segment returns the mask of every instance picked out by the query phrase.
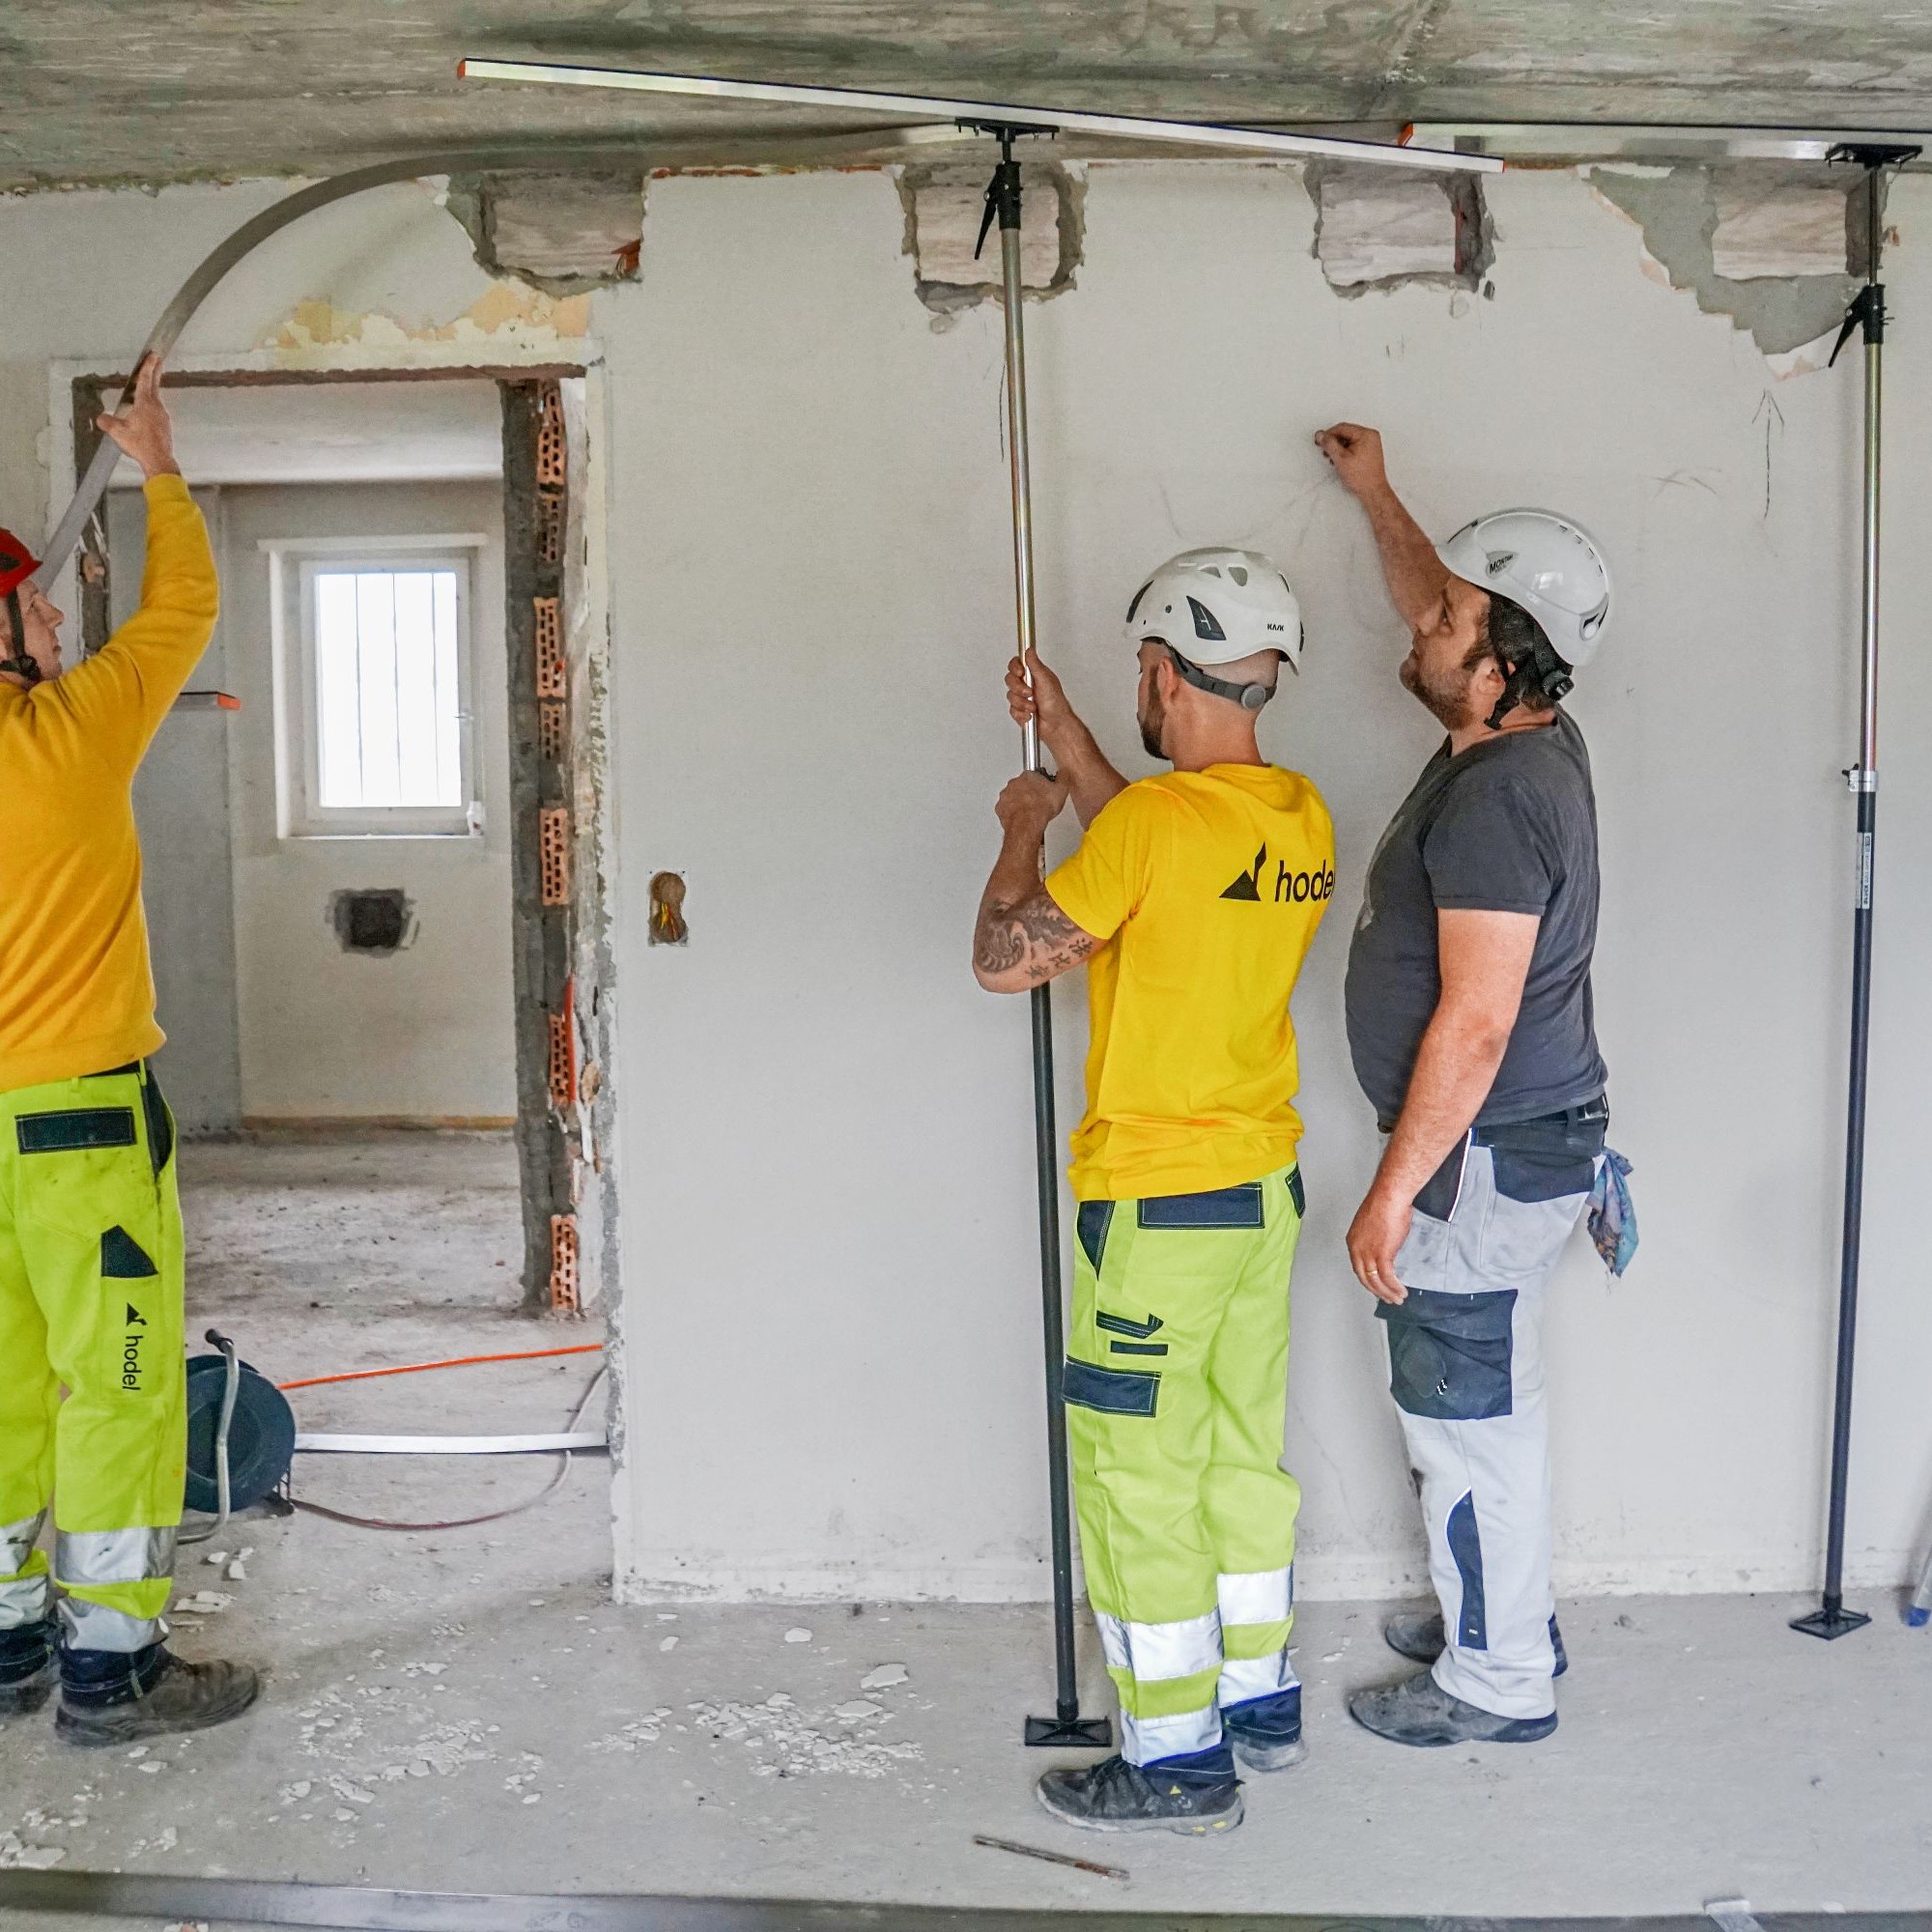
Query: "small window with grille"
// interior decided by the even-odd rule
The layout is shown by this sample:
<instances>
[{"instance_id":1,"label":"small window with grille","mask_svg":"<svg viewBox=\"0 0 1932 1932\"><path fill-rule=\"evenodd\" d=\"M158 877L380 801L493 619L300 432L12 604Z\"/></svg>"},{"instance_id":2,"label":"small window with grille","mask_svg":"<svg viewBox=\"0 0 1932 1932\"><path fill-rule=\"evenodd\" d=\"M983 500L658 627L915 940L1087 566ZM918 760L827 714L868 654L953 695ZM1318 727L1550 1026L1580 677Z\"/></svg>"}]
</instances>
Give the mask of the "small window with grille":
<instances>
[{"instance_id":1,"label":"small window with grille","mask_svg":"<svg viewBox=\"0 0 1932 1932\"><path fill-rule=\"evenodd\" d=\"M462 837L481 832L482 812L473 742L469 625L471 553L465 540L444 537L409 545L390 540L350 550L279 544L270 548L278 616L277 708L281 724L280 791L282 830L287 837Z\"/></svg>"}]
</instances>

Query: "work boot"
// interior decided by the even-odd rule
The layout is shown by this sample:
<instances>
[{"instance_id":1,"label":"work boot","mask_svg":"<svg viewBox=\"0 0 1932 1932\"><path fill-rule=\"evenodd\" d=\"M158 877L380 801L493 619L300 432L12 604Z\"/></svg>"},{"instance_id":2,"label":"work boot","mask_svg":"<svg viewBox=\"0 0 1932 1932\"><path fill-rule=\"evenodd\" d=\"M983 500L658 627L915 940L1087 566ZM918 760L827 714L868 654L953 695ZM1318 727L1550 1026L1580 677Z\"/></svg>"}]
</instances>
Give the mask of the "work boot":
<instances>
[{"instance_id":1,"label":"work boot","mask_svg":"<svg viewBox=\"0 0 1932 1932\"><path fill-rule=\"evenodd\" d=\"M1301 1732L1301 1694L1299 1686L1222 1710L1223 1730L1236 1759L1246 1768L1261 1772L1282 1771L1302 1762L1308 1752Z\"/></svg>"},{"instance_id":2,"label":"work boot","mask_svg":"<svg viewBox=\"0 0 1932 1932\"><path fill-rule=\"evenodd\" d=\"M1162 1829L1192 1835L1208 1835L1232 1829L1242 1821L1243 1804L1231 1752L1225 1742L1212 1749L1141 1768L1116 1755L1089 1768L1049 1770L1037 1783L1041 1804L1060 1821L1081 1829L1112 1833Z\"/></svg>"},{"instance_id":3,"label":"work boot","mask_svg":"<svg viewBox=\"0 0 1932 1932\"><path fill-rule=\"evenodd\" d=\"M1433 1664L1445 1648L1443 1620L1439 1609L1429 1611L1401 1611L1392 1616L1384 1626L1384 1637L1390 1648L1403 1656L1426 1664ZM1548 1625L1554 1655L1553 1677L1561 1677L1568 1669L1567 1656L1556 1619L1552 1613Z\"/></svg>"},{"instance_id":4,"label":"work boot","mask_svg":"<svg viewBox=\"0 0 1932 1932\"><path fill-rule=\"evenodd\" d=\"M1557 1726L1556 1713L1534 1719L1511 1719L1486 1711L1443 1690L1427 1670L1391 1686L1356 1691L1347 1699L1350 1716L1368 1730L1393 1742L1415 1747L1438 1747L1477 1742L1526 1743L1548 1737Z\"/></svg>"},{"instance_id":5,"label":"work boot","mask_svg":"<svg viewBox=\"0 0 1932 1932\"><path fill-rule=\"evenodd\" d=\"M88 1747L128 1744L165 1734L205 1729L241 1716L255 1700L261 1689L260 1675L250 1666L230 1662L186 1662L158 1643L130 1654L70 1650L61 1654L62 1699L56 1719L57 1733L71 1743Z\"/></svg>"},{"instance_id":6,"label":"work boot","mask_svg":"<svg viewBox=\"0 0 1932 1932\"><path fill-rule=\"evenodd\" d=\"M50 1618L0 1632L0 1719L32 1715L44 1707L58 1679L55 1623Z\"/></svg>"}]
</instances>

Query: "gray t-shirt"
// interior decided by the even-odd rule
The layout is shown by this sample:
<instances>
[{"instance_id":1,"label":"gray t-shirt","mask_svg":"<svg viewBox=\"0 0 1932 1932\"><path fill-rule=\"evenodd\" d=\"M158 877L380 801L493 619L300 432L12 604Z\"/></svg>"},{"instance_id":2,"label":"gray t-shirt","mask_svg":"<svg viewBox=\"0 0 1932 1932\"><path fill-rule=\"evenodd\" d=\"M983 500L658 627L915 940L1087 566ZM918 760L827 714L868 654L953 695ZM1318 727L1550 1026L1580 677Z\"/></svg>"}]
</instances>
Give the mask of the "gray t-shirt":
<instances>
[{"instance_id":1,"label":"gray t-shirt","mask_svg":"<svg viewBox=\"0 0 1932 1932\"><path fill-rule=\"evenodd\" d=\"M1401 1111L1422 1038L1439 999L1436 913L1443 908L1534 913L1542 919L1517 1020L1492 1087L1476 1120L1479 1127L1524 1121L1582 1103L1602 1093L1607 1076L1595 1038L1590 971L1598 919L1599 876L1596 817L1587 750L1579 727L1559 708L1552 725L1491 738L1452 757L1445 741L1385 831L1369 868L1362 910L1351 942L1346 987L1347 1030L1357 1078L1385 1125Z\"/></svg>"}]
</instances>

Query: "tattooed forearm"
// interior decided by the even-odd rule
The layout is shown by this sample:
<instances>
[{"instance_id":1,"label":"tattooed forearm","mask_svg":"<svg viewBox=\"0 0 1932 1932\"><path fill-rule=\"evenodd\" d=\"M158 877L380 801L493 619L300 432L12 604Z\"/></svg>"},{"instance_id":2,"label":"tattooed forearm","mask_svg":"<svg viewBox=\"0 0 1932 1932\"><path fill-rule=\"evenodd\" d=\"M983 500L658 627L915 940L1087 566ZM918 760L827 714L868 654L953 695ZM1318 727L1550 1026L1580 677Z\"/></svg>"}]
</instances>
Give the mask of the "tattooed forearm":
<instances>
[{"instance_id":1,"label":"tattooed forearm","mask_svg":"<svg viewBox=\"0 0 1932 1932\"><path fill-rule=\"evenodd\" d=\"M976 976L993 990L1021 990L1046 982L1091 956L1099 943L1066 917L1043 889L1036 888L1016 904L990 891L980 907L976 929L974 960Z\"/></svg>"}]
</instances>

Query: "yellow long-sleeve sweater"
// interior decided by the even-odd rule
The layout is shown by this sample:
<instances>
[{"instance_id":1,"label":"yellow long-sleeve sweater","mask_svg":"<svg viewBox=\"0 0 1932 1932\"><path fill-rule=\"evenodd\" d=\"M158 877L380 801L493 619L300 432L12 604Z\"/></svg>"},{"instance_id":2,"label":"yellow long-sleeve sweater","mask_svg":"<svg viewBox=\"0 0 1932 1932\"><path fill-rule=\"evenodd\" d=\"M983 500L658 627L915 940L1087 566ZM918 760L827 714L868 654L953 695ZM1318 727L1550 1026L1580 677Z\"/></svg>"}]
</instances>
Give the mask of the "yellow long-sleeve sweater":
<instances>
[{"instance_id":1,"label":"yellow long-sleeve sweater","mask_svg":"<svg viewBox=\"0 0 1932 1932\"><path fill-rule=\"evenodd\" d=\"M217 579L203 519L180 476L160 476L147 482L147 554L140 609L98 653L59 678L25 691L0 679L0 1092L101 1071L147 1056L161 1044L141 893L141 857L130 795L133 777L156 728L209 643L218 611Z\"/></svg>"}]
</instances>

